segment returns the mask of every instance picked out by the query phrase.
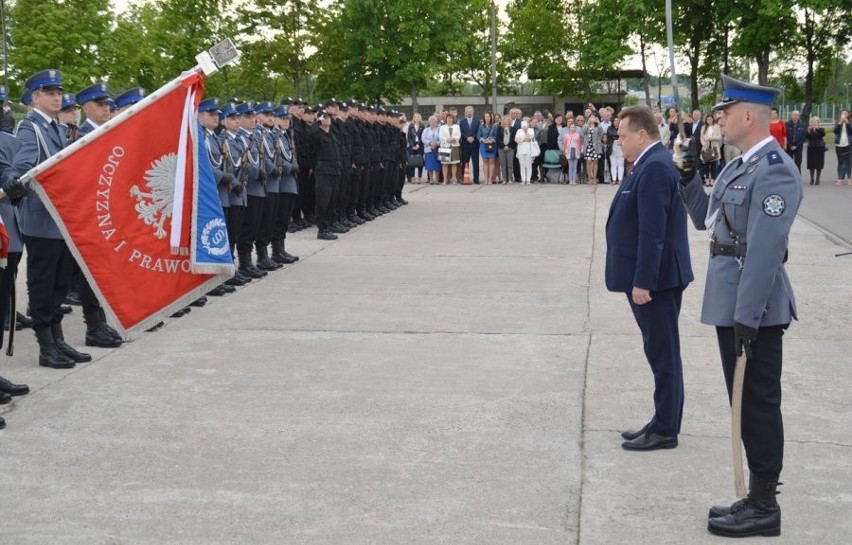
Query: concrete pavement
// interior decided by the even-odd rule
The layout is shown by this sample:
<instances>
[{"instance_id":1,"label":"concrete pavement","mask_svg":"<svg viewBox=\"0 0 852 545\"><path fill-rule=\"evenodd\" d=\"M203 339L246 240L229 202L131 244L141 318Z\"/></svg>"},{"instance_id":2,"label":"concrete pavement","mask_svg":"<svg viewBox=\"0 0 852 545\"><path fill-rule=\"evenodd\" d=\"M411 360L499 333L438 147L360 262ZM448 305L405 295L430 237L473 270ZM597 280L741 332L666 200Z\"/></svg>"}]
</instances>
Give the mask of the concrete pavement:
<instances>
[{"instance_id":1,"label":"concrete pavement","mask_svg":"<svg viewBox=\"0 0 852 545\"><path fill-rule=\"evenodd\" d=\"M603 286L604 226L614 187L529 186L407 187L410 205L329 243L315 240L313 231L289 236L288 248L303 260L115 350L91 349L96 361L68 372L38 368L32 332L23 332L14 358L0 359L0 375L29 383L34 392L0 409L9 426L0 433L0 543L5 544L552 544L706 544L726 542L705 532L709 504L733 499L728 410L713 329L697 323L706 264L706 234L690 230L696 281L687 291L681 322L687 396L683 432L677 450L632 454L621 449L618 431L644 423L650 415L652 383L638 332L623 295L609 294ZM852 530L852 439L850 290L852 263L832 256L842 250L811 225L798 220L791 238L789 271L796 290L802 322L793 324L785 342L784 407L787 438L782 493L782 537L749 542L847 544ZM80 308L65 321L68 341L82 345Z\"/></svg>"}]
</instances>

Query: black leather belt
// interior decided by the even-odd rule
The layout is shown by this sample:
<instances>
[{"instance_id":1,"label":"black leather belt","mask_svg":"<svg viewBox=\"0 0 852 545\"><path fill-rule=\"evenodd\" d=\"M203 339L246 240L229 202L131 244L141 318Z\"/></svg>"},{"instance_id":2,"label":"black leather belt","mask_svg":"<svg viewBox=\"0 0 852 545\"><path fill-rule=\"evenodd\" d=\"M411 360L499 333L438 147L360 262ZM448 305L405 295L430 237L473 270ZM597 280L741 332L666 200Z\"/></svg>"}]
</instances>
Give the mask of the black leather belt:
<instances>
[{"instance_id":1,"label":"black leather belt","mask_svg":"<svg viewBox=\"0 0 852 545\"><path fill-rule=\"evenodd\" d=\"M710 253L711 257L718 256L718 255L725 256L744 258L746 254L746 244L725 244L714 241L710 241Z\"/></svg>"}]
</instances>

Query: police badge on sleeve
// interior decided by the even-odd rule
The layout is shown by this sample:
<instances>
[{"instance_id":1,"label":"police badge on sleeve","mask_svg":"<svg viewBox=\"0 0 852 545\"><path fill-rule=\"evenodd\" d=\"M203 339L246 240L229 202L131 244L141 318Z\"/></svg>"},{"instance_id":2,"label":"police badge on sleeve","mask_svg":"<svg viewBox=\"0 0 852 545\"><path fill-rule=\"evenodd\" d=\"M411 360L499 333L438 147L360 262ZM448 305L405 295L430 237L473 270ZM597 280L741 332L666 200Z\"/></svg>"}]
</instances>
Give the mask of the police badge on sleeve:
<instances>
[{"instance_id":1,"label":"police badge on sleeve","mask_svg":"<svg viewBox=\"0 0 852 545\"><path fill-rule=\"evenodd\" d=\"M763 204L763 210L769 217L777 217L782 215L786 208L786 204L782 196L775 194L771 194L764 199Z\"/></svg>"}]
</instances>

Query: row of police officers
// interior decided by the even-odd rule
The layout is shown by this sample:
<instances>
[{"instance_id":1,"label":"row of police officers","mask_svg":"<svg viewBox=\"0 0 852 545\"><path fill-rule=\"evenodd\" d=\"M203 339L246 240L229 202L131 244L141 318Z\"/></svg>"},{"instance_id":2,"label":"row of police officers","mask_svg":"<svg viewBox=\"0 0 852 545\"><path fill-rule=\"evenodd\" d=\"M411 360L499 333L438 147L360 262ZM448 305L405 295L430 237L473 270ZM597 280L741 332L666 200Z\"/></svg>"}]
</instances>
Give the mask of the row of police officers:
<instances>
[{"instance_id":1,"label":"row of police officers","mask_svg":"<svg viewBox=\"0 0 852 545\"><path fill-rule=\"evenodd\" d=\"M402 198L407 156L401 113L333 99L312 107L301 99L285 98L278 104L211 97L200 102L198 120L205 130L205 142L228 227L232 253L238 263L237 274L209 294L222 295L299 259L285 248L287 234L316 225L319 239L334 240L338 235L408 203ZM9 235L9 261L0 278L0 316L16 316L13 307L16 272L26 246L29 312L39 347L39 365L64 370L93 359L66 342L63 330L64 304L70 291L77 292L86 324L86 346L119 347L123 341L119 333L107 324L105 314L72 255L60 229L49 214L42 200L20 179L25 173L144 98L145 91L138 87L111 97L107 83L98 82L74 94L64 92L61 71L49 68L29 77L22 100L29 112L15 129L15 134L0 131L0 213ZM29 392L29 387L0 378L0 405Z\"/></svg>"}]
</instances>

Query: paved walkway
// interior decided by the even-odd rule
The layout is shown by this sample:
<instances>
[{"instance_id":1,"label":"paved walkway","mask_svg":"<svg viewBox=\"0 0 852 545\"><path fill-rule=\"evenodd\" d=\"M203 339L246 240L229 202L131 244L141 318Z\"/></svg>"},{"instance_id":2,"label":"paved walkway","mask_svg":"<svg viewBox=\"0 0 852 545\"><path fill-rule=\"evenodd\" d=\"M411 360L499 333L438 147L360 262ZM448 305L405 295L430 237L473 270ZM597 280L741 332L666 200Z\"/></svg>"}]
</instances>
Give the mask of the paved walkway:
<instances>
[{"instance_id":1,"label":"paved walkway","mask_svg":"<svg viewBox=\"0 0 852 545\"><path fill-rule=\"evenodd\" d=\"M603 286L603 230L613 187L530 186L420 187L407 193L411 205L327 244L304 232L291 237L288 248L303 260L117 350L92 349L96 361L68 372L37 368L32 333L23 334L15 358L0 360L3 375L29 383L35 392L0 409L9 426L0 436L0 544L284 544L683 545L725 542L705 532L707 506L733 497L728 412L713 330L697 322L707 257L704 233L690 232L697 280L686 292L682 322L687 398L680 448L651 454L622 451L618 431L647 421L651 405L651 376L643 357L639 335L623 296L607 293ZM789 266L803 321L792 326L785 344L784 406L787 437L783 492L784 534L772 544L846 544L852 531L852 442L850 293L852 262L832 256L842 250L805 222L798 222L791 238ZM77 308L65 327L70 342L82 344L82 321Z\"/></svg>"}]
</instances>

